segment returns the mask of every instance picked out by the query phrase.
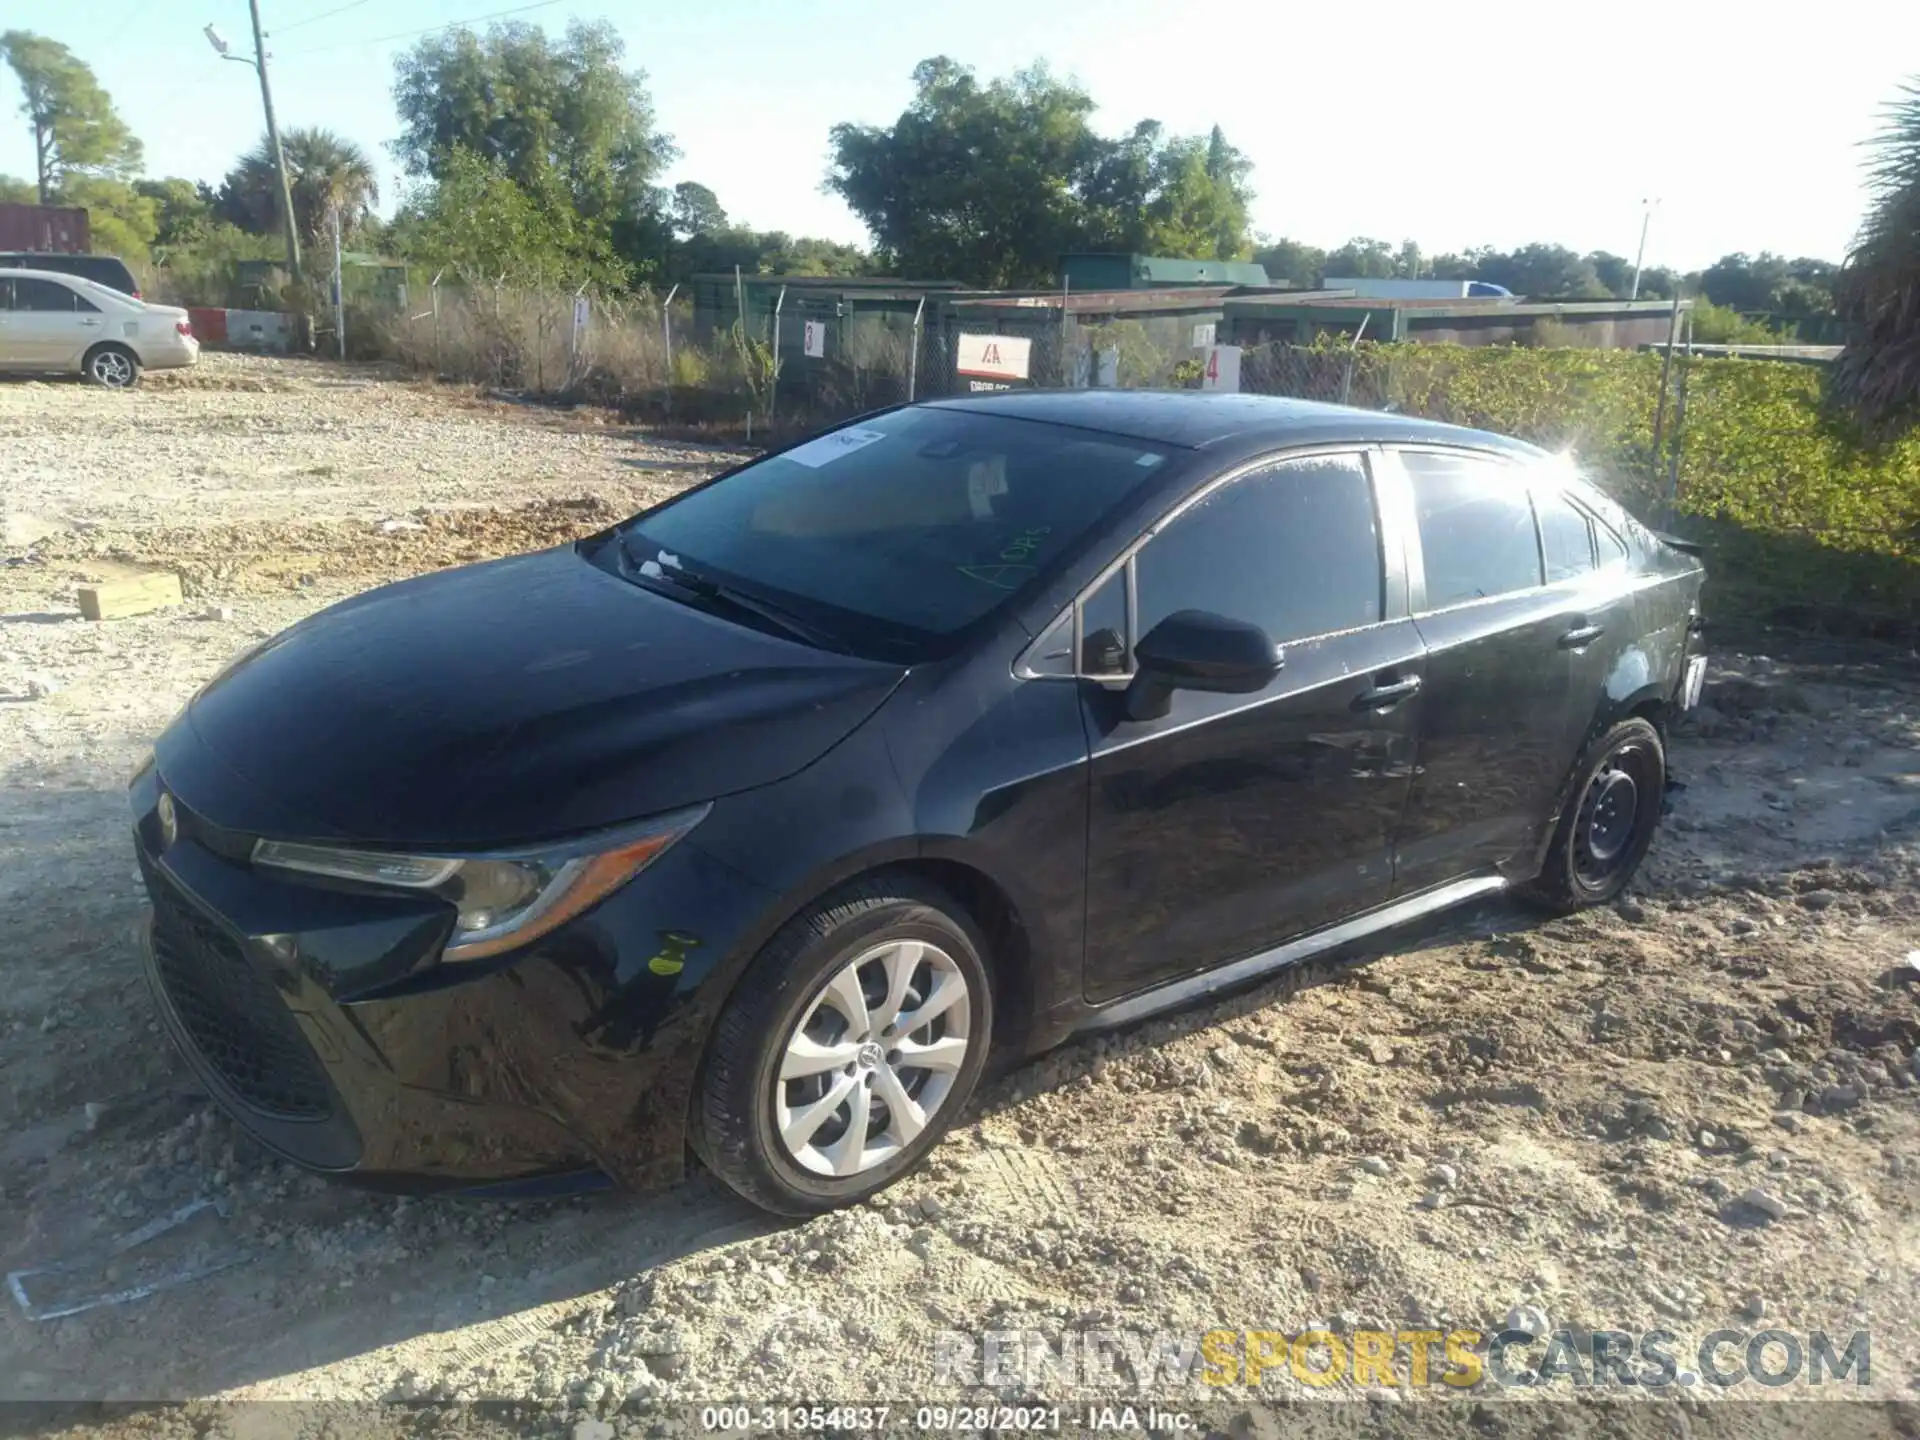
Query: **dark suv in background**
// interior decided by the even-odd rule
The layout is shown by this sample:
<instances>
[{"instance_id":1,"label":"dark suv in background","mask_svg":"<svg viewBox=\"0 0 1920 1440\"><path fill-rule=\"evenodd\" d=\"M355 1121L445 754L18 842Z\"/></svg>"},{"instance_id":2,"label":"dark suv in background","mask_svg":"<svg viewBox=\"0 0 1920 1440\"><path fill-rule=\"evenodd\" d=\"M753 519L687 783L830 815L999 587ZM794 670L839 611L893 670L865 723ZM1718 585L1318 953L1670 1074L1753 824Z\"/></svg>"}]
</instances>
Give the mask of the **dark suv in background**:
<instances>
[{"instance_id":1,"label":"dark suv in background","mask_svg":"<svg viewBox=\"0 0 1920 1440\"><path fill-rule=\"evenodd\" d=\"M120 291L136 299L143 298L135 278L126 264L118 256L18 251L0 251L0 269L21 268L75 275Z\"/></svg>"}]
</instances>

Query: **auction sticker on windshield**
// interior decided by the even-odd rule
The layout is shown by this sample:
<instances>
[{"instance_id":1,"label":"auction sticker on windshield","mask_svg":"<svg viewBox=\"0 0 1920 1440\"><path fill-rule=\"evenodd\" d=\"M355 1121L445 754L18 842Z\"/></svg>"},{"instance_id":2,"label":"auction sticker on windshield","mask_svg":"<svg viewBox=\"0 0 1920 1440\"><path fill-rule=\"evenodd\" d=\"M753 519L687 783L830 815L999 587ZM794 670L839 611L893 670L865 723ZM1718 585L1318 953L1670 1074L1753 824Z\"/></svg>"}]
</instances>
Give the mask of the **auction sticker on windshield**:
<instances>
[{"instance_id":1,"label":"auction sticker on windshield","mask_svg":"<svg viewBox=\"0 0 1920 1440\"><path fill-rule=\"evenodd\" d=\"M844 456L885 438L885 432L873 429L854 427L837 431L814 439L783 453L779 458L792 460L810 468L820 468Z\"/></svg>"}]
</instances>

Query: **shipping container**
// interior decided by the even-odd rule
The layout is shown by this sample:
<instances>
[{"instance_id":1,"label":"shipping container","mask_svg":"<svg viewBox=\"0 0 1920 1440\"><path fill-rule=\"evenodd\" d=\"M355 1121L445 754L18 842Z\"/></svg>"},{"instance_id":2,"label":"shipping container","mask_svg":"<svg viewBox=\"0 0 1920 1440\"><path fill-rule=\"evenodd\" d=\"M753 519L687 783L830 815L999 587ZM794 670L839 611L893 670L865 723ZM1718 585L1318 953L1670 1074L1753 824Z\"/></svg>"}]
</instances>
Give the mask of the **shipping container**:
<instances>
[{"instance_id":1,"label":"shipping container","mask_svg":"<svg viewBox=\"0 0 1920 1440\"><path fill-rule=\"evenodd\" d=\"M1128 253L1082 252L1061 255L1059 265L1062 287L1072 292L1157 289L1181 286L1266 286L1271 282L1263 265L1253 262L1181 259Z\"/></svg>"},{"instance_id":2,"label":"shipping container","mask_svg":"<svg viewBox=\"0 0 1920 1440\"><path fill-rule=\"evenodd\" d=\"M79 207L63 207L16 203L0 203L0 250L82 254L90 252L90 229L87 209Z\"/></svg>"},{"instance_id":3,"label":"shipping container","mask_svg":"<svg viewBox=\"0 0 1920 1440\"><path fill-rule=\"evenodd\" d=\"M1514 298L1508 289L1492 283L1467 279L1417 279L1327 276L1322 287L1329 290L1349 290L1357 297L1369 299L1431 299Z\"/></svg>"}]
</instances>

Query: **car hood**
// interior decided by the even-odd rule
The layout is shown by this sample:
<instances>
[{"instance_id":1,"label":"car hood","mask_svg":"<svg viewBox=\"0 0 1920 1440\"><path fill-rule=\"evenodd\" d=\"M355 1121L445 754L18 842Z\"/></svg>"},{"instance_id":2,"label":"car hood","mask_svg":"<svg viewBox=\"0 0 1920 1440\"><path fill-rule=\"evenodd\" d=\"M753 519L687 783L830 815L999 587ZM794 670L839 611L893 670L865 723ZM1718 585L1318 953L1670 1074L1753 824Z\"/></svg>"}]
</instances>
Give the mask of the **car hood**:
<instances>
[{"instance_id":1,"label":"car hood","mask_svg":"<svg viewBox=\"0 0 1920 1440\"><path fill-rule=\"evenodd\" d=\"M372 591L302 621L245 657L202 691L156 746L161 776L187 805L218 826L253 834L419 846L503 845L590 830L770 783L807 766L871 715L904 675L904 668L835 654L728 622L617 578L564 548L427 575Z\"/></svg>"}]
</instances>

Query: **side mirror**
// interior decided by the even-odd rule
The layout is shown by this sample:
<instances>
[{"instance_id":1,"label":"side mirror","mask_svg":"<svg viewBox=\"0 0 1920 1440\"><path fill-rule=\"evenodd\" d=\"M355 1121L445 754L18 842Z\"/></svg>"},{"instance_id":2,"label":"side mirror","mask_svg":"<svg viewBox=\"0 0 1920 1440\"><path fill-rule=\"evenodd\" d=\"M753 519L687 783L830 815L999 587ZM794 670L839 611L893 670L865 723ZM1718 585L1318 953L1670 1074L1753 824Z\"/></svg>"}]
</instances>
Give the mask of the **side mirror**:
<instances>
[{"instance_id":1,"label":"side mirror","mask_svg":"<svg viewBox=\"0 0 1920 1440\"><path fill-rule=\"evenodd\" d=\"M1181 689L1224 694L1252 694L1264 688L1285 664L1281 650L1261 627L1205 611L1184 610L1166 616L1135 644L1136 674L1125 695L1128 719L1155 719L1167 713L1173 691Z\"/></svg>"}]
</instances>

